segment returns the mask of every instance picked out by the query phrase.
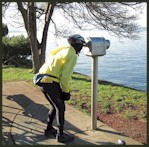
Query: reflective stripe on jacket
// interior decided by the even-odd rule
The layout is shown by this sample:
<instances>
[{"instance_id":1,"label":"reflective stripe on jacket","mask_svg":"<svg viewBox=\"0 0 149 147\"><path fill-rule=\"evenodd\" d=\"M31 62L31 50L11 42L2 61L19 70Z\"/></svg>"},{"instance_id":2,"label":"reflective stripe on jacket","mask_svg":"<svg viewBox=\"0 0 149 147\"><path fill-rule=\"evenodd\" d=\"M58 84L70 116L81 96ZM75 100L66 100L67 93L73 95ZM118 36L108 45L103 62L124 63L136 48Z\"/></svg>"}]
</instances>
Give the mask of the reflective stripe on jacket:
<instances>
[{"instance_id":1,"label":"reflective stripe on jacket","mask_svg":"<svg viewBox=\"0 0 149 147\"><path fill-rule=\"evenodd\" d=\"M63 92L70 92L69 86L69 82L73 73L74 67L76 65L78 54L77 56L76 52L72 46L68 46L66 47L62 47L58 48L51 52L50 53L48 60L46 61L40 69L39 72L41 74L48 74L56 77L58 78L48 77L52 80L56 82L59 82L61 86ZM46 82L46 79L43 81ZM48 84L48 79L47 82Z\"/></svg>"}]
</instances>

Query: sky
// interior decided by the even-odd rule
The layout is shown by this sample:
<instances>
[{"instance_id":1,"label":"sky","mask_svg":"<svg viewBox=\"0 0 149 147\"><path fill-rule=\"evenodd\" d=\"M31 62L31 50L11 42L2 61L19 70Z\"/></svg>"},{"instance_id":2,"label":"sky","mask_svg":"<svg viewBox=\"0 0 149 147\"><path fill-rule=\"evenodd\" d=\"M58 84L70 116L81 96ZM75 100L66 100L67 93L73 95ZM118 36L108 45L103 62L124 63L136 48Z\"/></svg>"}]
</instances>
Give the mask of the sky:
<instances>
[{"instance_id":1,"label":"sky","mask_svg":"<svg viewBox=\"0 0 149 147\"><path fill-rule=\"evenodd\" d=\"M140 19L138 20L138 24L143 27L147 27L147 2L144 6L144 8L141 15L140 14Z\"/></svg>"},{"instance_id":2,"label":"sky","mask_svg":"<svg viewBox=\"0 0 149 147\"><path fill-rule=\"evenodd\" d=\"M20 27L20 23L18 26L18 22L19 20L20 22L21 18L22 17L17 15L17 20L15 19L14 18L16 14L17 10L16 11L16 7L11 6L7 12L6 10L6 13L5 18L2 18L3 23L7 24L9 31L9 36L18 35L22 35L22 34L26 36L27 36L26 31L24 27ZM140 16L139 21L138 19L138 24L143 27L147 27L147 2L144 6L144 8L141 15ZM61 24L59 26L63 25L64 27L66 23L64 22L67 22L63 16L59 16L62 15L57 11L55 11L54 16L54 20L56 20L57 24ZM48 36L51 40L53 40L53 47L54 45L56 46L55 42L54 40L56 39L54 35L49 31ZM42 29L39 26L38 30L39 30L37 34L37 36L40 42L41 39ZM84 32L80 32L86 36L88 32L86 31L82 31ZM51 30L52 30L52 28L48 29ZM71 27L70 23L69 26L70 27ZM68 28L68 25L67 26Z\"/></svg>"}]
</instances>

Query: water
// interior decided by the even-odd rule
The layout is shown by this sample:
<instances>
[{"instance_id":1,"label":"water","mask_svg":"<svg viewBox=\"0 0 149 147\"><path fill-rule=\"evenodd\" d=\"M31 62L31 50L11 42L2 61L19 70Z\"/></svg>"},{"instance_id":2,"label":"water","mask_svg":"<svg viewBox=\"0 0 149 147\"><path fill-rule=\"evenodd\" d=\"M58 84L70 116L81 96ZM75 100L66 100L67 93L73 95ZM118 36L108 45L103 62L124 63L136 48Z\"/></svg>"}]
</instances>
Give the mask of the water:
<instances>
[{"instance_id":1,"label":"water","mask_svg":"<svg viewBox=\"0 0 149 147\"><path fill-rule=\"evenodd\" d=\"M111 43L110 47L107 51L106 55L98 58L98 79L107 81L119 84L139 90L146 91L147 89L147 37L146 28L145 28L141 31L140 35L140 39L138 40L134 40L124 39L120 40L114 36L110 36L107 32L94 30L95 31L87 31L79 32L82 36L86 37L90 36L91 37L100 37L102 36L106 38L104 39L109 39ZM92 58L85 55L84 55L84 48L81 52L77 62L77 64L74 70L74 71L87 75L91 76ZM68 43L66 39L57 39L56 41L54 36L50 35L48 38L47 44L46 57L48 57L49 51L53 50L56 47L60 45L64 45Z\"/></svg>"},{"instance_id":2,"label":"water","mask_svg":"<svg viewBox=\"0 0 149 147\"><path fill-rule=\"evenodd\" d=\"M109 36L106 34L102 34L105 38L110 40L111 44L110 48L107 51L106 55L98 58L98 79L107 81L115 83L129 87L139 90L146 91L147 89L147 43L146 30L143 30L140 35L140 39L138 40L131 40L127 39L119 40L117 38ZM75 71L87 75L91 75L92 58L85 55L84 55L83 51L82 51L78 59L77 66L76 64ZM90 37L92 33L92 36L96 36L97 32L91 32Z\"/></svg>"}]
</instances>

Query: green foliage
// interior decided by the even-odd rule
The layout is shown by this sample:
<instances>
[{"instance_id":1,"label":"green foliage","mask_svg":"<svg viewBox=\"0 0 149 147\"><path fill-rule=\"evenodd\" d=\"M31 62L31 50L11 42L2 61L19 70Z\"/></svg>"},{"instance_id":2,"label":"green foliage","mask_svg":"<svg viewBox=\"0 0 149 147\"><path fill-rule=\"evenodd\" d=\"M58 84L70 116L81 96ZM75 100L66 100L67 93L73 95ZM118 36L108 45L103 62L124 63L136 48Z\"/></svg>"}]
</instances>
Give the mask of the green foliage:
<instances>
[{"instance_id":1,"label":"green foliage","mask_svg":"<svg viewBox=\"0 0 149 147\"><path fill-rule=\"evenodd\" d=\"M139 91L129 88L114 84L109 82L103 81L99 81L98 90L98 99L97 99L99 107L101 112L105 114L117 113L129 119L136 119L136 118L140 119L145 116L145 114L147 107L147 96L146 92ZM71 100L70 104L73 105L79 109L83 109L81 110L84 111L84 109L90 109L91 103L91 81L90 77L74 73L72 77L71 88L72 92L71 93ZM91 111L87 111L88 113Z\"/></svg>"},{"instance_id":2,"label":"green foliage","mask_svg":"<svg viewBox=\"0 0 149 147\"><path fill-rule=\"evenodd\" d=\"M115 107L115 111L118 113L122 112L124 107L123 106L123 105L118 104L113 107Z\"/></svg>"},{"instance_id":3,"label":"green foliage","mask_svg":"<svg viewBox=\"0 0 149 147\"><path fill-rule=\"evenodd\" d=\"M8 49L7 53L10 55L29 55L31 54L30 47L29 38L26 38L22 35L18 36L8 37L4 37L2 38L3 48L4 52L6 47L6 49Z\"/></svg>"},{"instance_id":4,"label":"green foliage","mask_svg":"<svg viewBox=\"0 0 149 147\"><path fill-rule=\"evenodd\" d=\"M30 45L29 38L26 38L22 35L20 36L6 37L6 36L2 38L2 42L3 50L2 52L3 62L5 64L18 65L19 66L23 64L27 64L29 62L26 58L30 55L31 55Z\"/></svg>"},{"instance_id":5,"label":"green foliage","mask_svg":"<svg viewBox=\"0 0 149 147\"><path fill-rule=\"evenodd\" d=\"M124 116L125 118L130 119L138 119L137 114L137 112L131 109L129 109L125 111Z\"/></svg>"},{"instance_id":6,"label":"green foliage","mask_svg":"<svg viewBox=\"0 0 149 147\"><path fill-rule=\"evenodd\" d=\"M103 103L101 107L101 112L106 114L110 114L111 112L111 105L107 103Z\"/></svg>"}]
</instances>

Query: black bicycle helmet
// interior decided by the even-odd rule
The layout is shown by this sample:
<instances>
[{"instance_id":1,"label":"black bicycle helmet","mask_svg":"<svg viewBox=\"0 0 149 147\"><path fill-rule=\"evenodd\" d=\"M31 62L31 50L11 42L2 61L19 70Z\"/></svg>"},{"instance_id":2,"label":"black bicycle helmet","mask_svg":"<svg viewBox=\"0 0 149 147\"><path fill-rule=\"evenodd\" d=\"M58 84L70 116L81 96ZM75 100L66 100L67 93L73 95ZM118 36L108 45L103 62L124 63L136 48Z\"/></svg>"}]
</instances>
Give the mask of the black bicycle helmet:
<instances>
[{"instance_id":1,"label":"black bicycle helmet","mask_svg":"<svg viewBox=\"0 0 149 147\"><path fill-rule=\"evenodd\" d=\"M68 39L67 39L70 44L79 43L84 45L85 44L85 40L84 39L81 35L77 34L76 34L69 36Z\"/></svg>"},{"instance_id":2,"label":"black bicycle helmet","mask_svg":"<svg viewBox=\"0 0 149 147\"><path fill-rule=\"evenodd\" d=\"M80 35L79 34L75 34L70 36L67 38L68 41L73 47L76 51L76 54L79 54L83 46L85 46L85 42L84 38Z\"/></svg>"}]
</instances>

